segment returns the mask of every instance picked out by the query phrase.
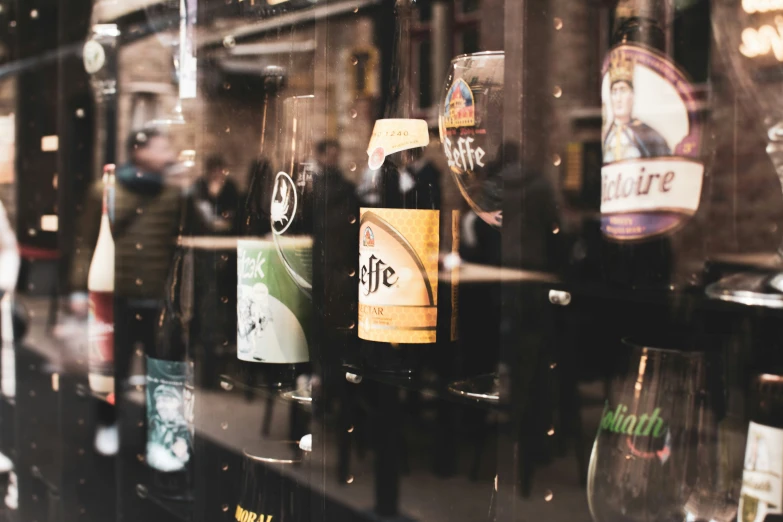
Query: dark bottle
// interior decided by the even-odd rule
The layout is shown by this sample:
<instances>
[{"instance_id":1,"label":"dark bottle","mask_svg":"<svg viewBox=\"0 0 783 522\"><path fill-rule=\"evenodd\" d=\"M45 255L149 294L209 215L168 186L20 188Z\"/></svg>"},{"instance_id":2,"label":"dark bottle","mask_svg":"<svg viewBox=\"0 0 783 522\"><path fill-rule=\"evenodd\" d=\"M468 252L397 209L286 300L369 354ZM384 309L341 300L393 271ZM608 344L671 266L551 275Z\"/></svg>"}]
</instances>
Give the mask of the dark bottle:
<instances>
[{"instance_id":1,"label":"dark bottle","mask_svg":"<svg viewBox=\"0 0 783 522\"><path fill-rule=\"evenodd\" d=\"M706 214L706 193L704 92L694 81L706 81L708 56L683 50L709 47L709 18L702 17L706 2L698 1L683 9L664 0L620 0L616 7L612 46L603 64L601 89L603 106L601 193L601 227L604 239L603 257L605 278L610 282L629 288L654 289L683 288L699 284L705 256L705 234L701 226Z\"/></svg>"},{"instance_id":2,"label":"dark bottle","mask_svg":"<svg viewBox=\"0 0 783 522\"><path fill-rule=\"evenodd\" d=\"M783 376L775 374L761 374L755 378L751 387L750 423L747 438L741 491L738 512L738 522L776 522L783 521Z\"/></svg>"},{"instance_id":3,"label":"dark bottle","mask_svg":"<svg viewBox=\"0 0 783 522\"><path fill-rule=\"evenodd\" d=\"M272 206L276 193L279 174L275 177L272 164L265 154L262 136L261 154L254 166L250 182L241 234L237 247L237 357L241 362L238 378L245 386L271 388L289 388L295 385L297 376L306 372L309 359L306 341L310 302L287 271L273 238ZM266 71L262 127L262 135L265 135L269 102L282 85L284 72L278 67L270 67ZM286 185L286 196L293 196L292 185ZM292 212L297 205L290 205Z\"/></svg>"},{"instance_id":4,"label":"dark bottle","mask_svg":"<svg viewBox=\"0 0 783 522\"><path fill-rule=\"evenodd\" d=\"M155 344L148 349L146 361L146 392L147 438L145 461L150 470L150 491L162 497L181 500L192 499L193 469L193 420L194 394L192 361L188 354L190 321L193 313L193 253L181 236L180 243L175 252L166 288L166 293L156 326Z\"/></svg>"},{"instance_id":5,"label":"dark bottle","mask_svg":"<svg viewBox=\"0 0 783 522\"><path fill-rule=\"evenodd\" d=\"M412 0L397 0L395 7L396 30L389 94L384 119L376 121L368 151L370 169L374 170L372 204L366 202L360 210L358 328L363 363L369 370L402 374L414 373L429 355L435 354L435 345L446 346L455 338L456 298L452 294L450 281L439 277L439 250L451 251L450 240L440 241L440 219L452 221L452 216L440 216L439 172L431 165L422 164L423 151L430 141L427 121L412 118L411 79L410 75Z\"/></svg>"}]
</instances>

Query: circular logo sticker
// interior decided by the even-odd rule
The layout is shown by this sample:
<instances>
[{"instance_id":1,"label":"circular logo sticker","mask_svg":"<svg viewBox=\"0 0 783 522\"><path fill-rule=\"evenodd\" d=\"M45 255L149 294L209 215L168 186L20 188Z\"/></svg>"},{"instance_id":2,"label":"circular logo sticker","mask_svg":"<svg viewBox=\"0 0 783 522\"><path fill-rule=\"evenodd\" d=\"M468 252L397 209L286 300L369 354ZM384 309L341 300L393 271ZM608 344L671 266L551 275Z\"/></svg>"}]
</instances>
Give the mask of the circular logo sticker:
<instances>
[{"instance_id":1,"label":"circular logo sticker","mask_svg":"<svg viewBox=\"0 0 783 522\"><path fill-rule=\"evenodd\" d=\"M83 50L83 60L85 69L88 74L93 74L99 71L104 66L106 59L105 50L101 44L94 40L90 40L85 43Z\"/></svg>"},{"instance_id":2,"label":"circular logo sticker","mask_svg":"<svg viewBox=\"0 0 783 522\"><path fill-rule=\"evenodd\" d=\"M368 164L369 168L373 170L379 169L383 164L385 160L385 149L381 146L377 146L372 152L369 159Z\"/></svg>"},{"instance_id":3,"label":"circular logo sticker","mask_svg":"<svg viewBox=\"0 0 783 522\"><path fill-rule=\"evenodd\" d=\"M279 172L276 177L273 192L271 207L271 218L273 231L277 234L283 234L290 226L296 214L297 208L297 193L295 185L291 177L286 172Z\"/></svg>"}]
</instances>

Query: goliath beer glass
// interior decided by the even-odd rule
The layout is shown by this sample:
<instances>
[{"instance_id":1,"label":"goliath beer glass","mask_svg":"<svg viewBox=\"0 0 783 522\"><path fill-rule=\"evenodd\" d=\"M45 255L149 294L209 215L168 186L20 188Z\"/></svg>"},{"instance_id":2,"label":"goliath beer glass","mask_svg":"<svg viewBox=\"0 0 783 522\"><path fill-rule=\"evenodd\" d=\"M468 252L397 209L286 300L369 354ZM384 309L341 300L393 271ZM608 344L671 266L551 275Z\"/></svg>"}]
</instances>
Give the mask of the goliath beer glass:
<instances>
[{"instance_id":1,"label":"goliath beer glass","mask_svg":"<svg viewBox=\"0 0 783 522\"><path fill-rule=\"evenodd\" d=\"M654 347L625 340L631 351L625 375L613 384L609 399L605 405L591 455L588 476L588 503L595 522L712 520L729 522L736 512L736 496L732 494L734 484L721 482L719 476L717 430L706 385L708 367L704 352L691 351L671 340L656 344L667 348Z\"/></svg>"}]
</instances>

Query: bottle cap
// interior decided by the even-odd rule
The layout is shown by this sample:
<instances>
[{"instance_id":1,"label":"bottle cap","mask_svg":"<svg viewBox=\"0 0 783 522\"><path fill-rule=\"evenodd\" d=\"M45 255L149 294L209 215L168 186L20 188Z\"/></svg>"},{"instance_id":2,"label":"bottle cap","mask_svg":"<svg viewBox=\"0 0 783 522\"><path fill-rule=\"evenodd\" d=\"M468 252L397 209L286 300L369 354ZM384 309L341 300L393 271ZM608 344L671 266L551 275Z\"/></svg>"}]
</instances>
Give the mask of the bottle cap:
<instances>
[{"instance_id":1,"label":"bottle cap","mask_svg":"<svg viewBox=\"0 0 783 522\"><path fill-rule=\"evenodd\" d=\"M107 174L114 173L116 166L115 164L106 164L103 169L104 174Z\"/></svg>"}]
</instances>

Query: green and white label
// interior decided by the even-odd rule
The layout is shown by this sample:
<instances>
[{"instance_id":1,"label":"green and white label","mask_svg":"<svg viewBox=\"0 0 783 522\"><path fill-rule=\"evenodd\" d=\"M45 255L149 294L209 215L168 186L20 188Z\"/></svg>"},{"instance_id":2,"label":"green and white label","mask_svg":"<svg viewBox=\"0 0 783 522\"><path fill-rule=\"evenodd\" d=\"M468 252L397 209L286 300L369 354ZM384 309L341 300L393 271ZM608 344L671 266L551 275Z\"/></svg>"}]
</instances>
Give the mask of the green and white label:
<instances>
[{"instance_id":1,"label":"green and white label","mask_svg":"<svg viewBox=\"0 0 783 522\"><path fill-rule=\"evenodd\" d=\"M253 362L287 364L300 363L309 361L308 339L311 311L311 302L299 287L281 261L273 241L257 240L239 240L238 245L237 337L237 353L240 360Z\"/></svg>"},{"instance_id":2,"label":"green and white label","mask_svg":"<svg viewBox=\"0 0 783 522\"><path fill-rule=\"evenodd\" d=\"M187 371L187 363L155 359L147 357L147 421L148 431L146 453L146 459L149 466L161 472L176 472L184 469L192 454L192 434L188 421L186 389Z\"/></svg>"},{"instance_id":3,"label":"green and white label","mask_svg":"<svg viewBox=\"0 0 783 522\"><path fill-rule=\"evenodd\" d=\"M749 426L741 491L738 512L738 521L743 522L762 522L767 515L783 513L783 430L751 422Z\"/></svg>"}]
</instances>

